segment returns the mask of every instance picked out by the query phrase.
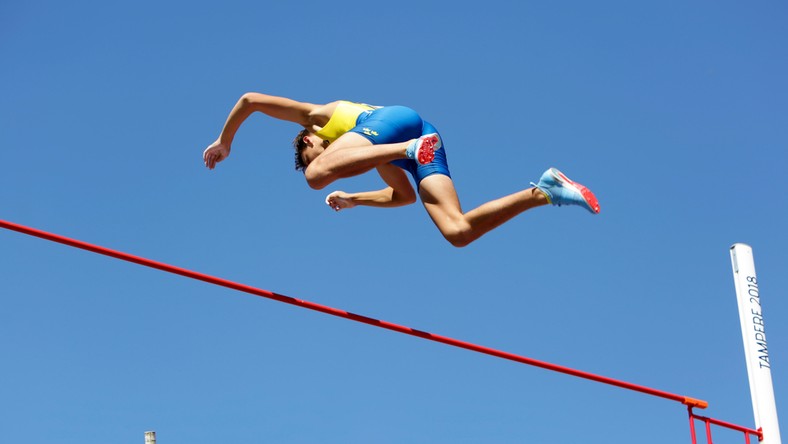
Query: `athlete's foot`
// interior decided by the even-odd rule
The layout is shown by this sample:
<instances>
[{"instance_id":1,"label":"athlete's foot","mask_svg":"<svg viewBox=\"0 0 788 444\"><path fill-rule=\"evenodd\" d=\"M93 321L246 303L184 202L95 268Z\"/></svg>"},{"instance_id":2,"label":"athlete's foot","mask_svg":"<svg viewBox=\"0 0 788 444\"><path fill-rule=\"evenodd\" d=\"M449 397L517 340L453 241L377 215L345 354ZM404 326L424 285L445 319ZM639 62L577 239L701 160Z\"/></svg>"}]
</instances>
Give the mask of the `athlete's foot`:
<instances>
[{"instance_id":1,"label":"athlete's foot","mask_svg":"<svg viewBox=\"0 0 788 444\"><path fill-rule=\"evenodd\" d=\"M422 136L410 142L406 149L406 154L408 158L414 160L421 165L427 164L433 161L434 157L434 151L440 149L442 145L441 139L437 133L433 133Z\"/></svg>"},{"instance_id":2,"label":"athlete's foot","mask_svg":"<svg viewBox=\"0 0 788 444\"><path fill-rule=\"evenodd\" d=\"M600 213L600 206L596 197L588 188L571 180L565 175L555 168L549 168L541 177L538 184L532 182L531 185L535 186L544 193L550 203L557 206L566 205L577 205L582 207L595 214Z\"/></svg>"}]
</instances>

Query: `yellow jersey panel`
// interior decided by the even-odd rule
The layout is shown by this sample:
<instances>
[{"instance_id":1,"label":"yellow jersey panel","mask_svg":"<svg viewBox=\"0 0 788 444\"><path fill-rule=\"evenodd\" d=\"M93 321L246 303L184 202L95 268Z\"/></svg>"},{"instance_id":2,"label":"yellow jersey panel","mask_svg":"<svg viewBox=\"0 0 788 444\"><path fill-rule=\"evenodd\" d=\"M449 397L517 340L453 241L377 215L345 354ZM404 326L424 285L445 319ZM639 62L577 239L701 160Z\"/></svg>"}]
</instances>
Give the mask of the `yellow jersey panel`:
<instances>
[{"instance_id":1,"label":"yellow jersey panel","mask_svg":"<svg viewBox=\"0 0 788 444\"><path fill-rule=\"evenodd\" d=\"M334 142L338 138L356 126L357 119L361 113L375 109L375 107L364 104L346 101L340 101L328 122L320 131L316 132L316 135L330 142Z\"/></svg>"}]
</instances>

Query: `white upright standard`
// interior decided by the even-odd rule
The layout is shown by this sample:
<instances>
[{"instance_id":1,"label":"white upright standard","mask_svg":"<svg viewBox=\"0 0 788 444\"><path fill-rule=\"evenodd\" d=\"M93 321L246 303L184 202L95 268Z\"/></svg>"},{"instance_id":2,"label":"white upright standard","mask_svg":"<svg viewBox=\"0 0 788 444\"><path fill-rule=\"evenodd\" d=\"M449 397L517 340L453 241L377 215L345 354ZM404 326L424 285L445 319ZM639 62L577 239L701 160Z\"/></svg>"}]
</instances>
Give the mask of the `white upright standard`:
<instances>
[{"instance_id":1,"label":"white upright standard","mask_svg":"<svg viewBox=\"0 0 788 444\"><path fill-rule=\"evenodd\" d=\"M145 434L145 444L156 444L156 432L154 431L146 431Z\"/></svg>"},{"instance_id":2,"label":"white upright standard","mask_svg":"<svg viewBox=\"0 0 788 444\"><path fill-rule=\"evenodd\" d=\"M763 313L758 283L755 271L752 249L749 245L738 243L731 246L731 255L743 340L751 395L756 427L762 429L764 438L761 444L781 444L780 432L771 375L771 371Z\"/></svg>"}]
</instances>

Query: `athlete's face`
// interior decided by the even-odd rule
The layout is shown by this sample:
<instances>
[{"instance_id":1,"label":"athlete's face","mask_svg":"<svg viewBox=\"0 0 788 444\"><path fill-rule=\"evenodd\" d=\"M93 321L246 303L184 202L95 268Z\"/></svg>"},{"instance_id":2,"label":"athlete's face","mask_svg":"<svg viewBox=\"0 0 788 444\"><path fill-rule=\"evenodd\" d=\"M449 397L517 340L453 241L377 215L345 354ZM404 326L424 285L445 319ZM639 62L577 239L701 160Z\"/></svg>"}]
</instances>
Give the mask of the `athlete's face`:
<instances>
[{"instance_id":1,"label":"athlete's face","mask_svg":"<svg viewBox=\"0 0 788 444\"><path fill-rule=\"evenodd\" d=\"M325 150L329 142L311 133L304 136L304 141L307 146L302 150L301 155L304 165L307 166Z\"/></svg>"}]
</instances>

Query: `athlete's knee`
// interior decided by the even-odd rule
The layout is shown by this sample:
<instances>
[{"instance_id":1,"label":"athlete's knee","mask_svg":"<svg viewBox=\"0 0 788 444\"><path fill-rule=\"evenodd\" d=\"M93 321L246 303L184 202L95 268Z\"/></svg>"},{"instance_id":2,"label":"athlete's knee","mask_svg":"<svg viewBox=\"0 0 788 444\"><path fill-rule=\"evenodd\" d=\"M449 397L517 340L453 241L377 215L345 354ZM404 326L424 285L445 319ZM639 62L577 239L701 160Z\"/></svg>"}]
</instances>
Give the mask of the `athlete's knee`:
<instances>
[{"instance_id":1,"label":"athlete's knee","mask_svg":"<svg viewBox=\"0 0 788 444\"><path fill-rule=\"evenodd\" d=\"M468 245L475 240L472 230L469 224L463 220L464 221L454 221L440 226L439 228L445 239L455 247L461 248Z\"/></svg>"},{"instance_id":2,"label":"athlete's knee","mask_svg":"<svg viewBox=\"0 0 788 444\"><path fill-rule=\"evenodd\" d=\"M334 181L334 179L324 167L323 169L320 165L313 162L304 170L305 179L310 187L317 190L324 188Z\"/></svg>"}]
</instances>

